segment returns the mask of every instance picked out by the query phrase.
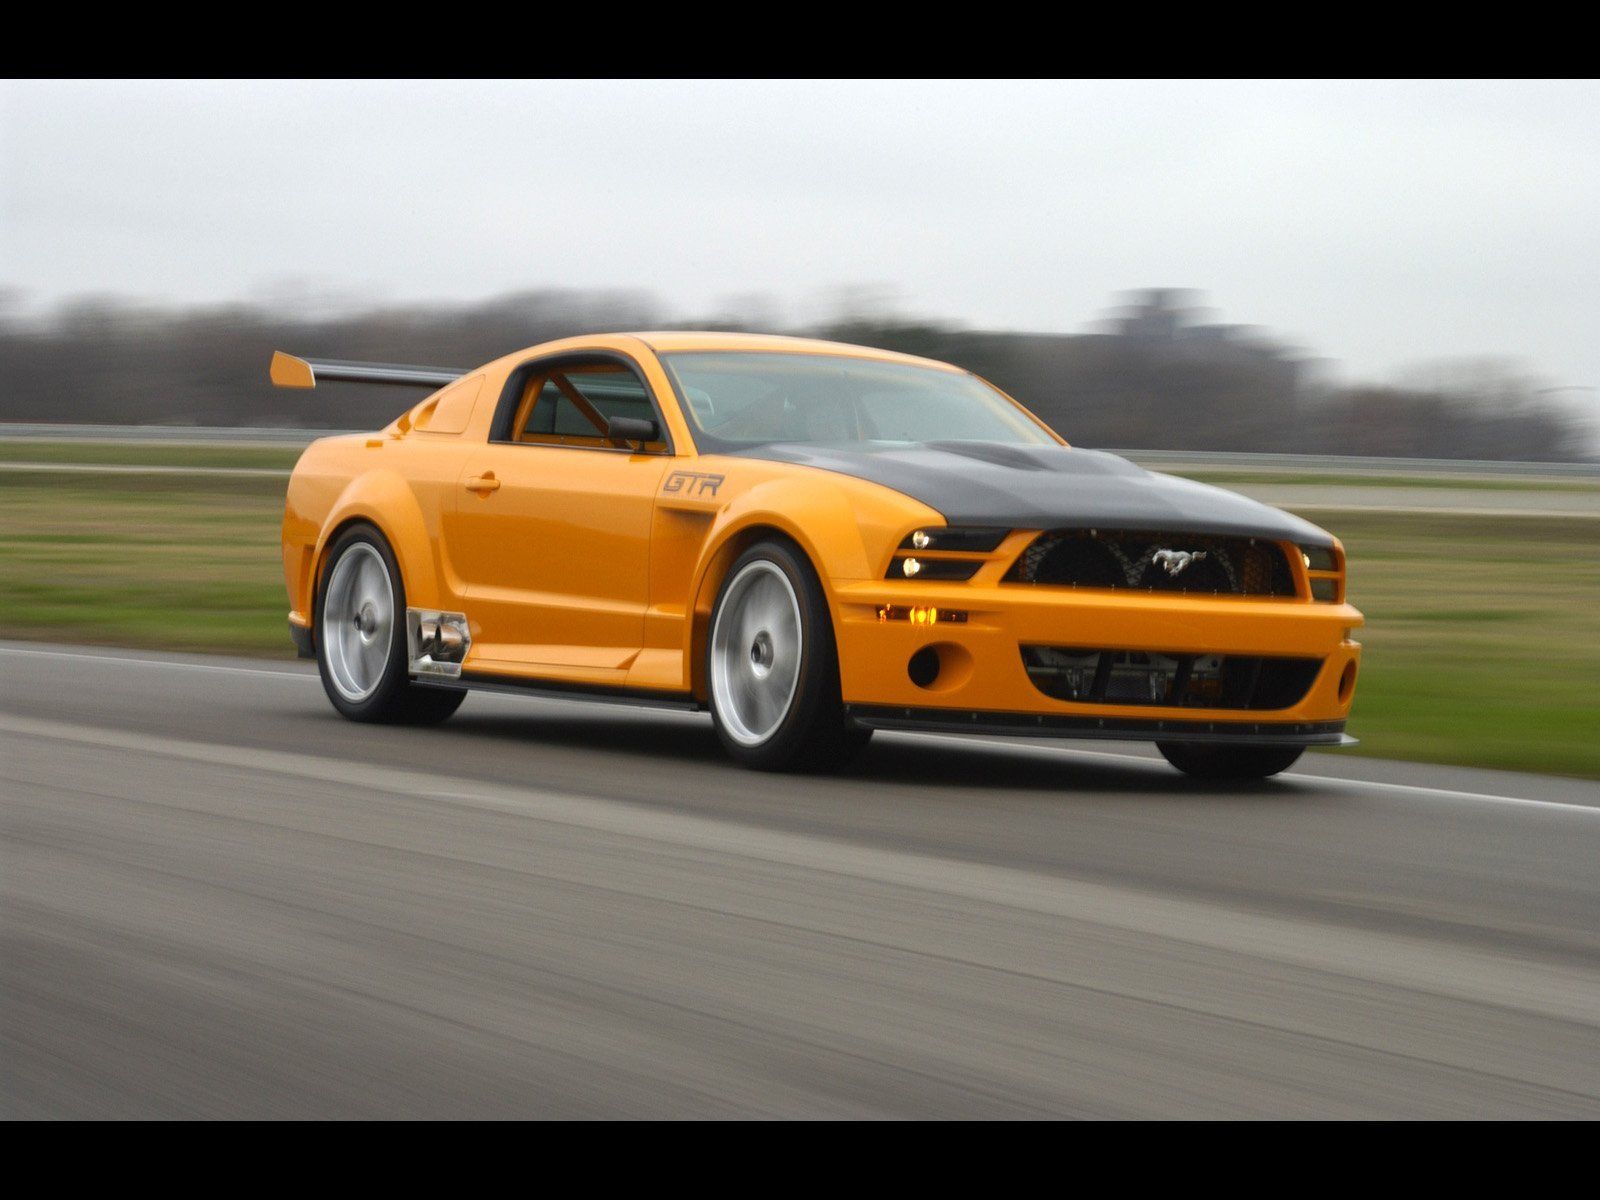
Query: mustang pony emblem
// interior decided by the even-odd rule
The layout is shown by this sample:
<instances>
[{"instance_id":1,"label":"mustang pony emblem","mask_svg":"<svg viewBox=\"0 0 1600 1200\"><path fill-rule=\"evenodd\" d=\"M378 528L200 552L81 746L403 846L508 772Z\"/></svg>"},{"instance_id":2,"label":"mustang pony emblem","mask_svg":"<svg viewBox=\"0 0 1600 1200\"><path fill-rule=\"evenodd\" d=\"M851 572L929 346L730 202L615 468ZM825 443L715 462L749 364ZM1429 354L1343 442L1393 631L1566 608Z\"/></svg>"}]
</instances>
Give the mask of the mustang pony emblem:
<instances>
[{"instance_id":1,"label":"mustang pony emblem","mask_svg":"<svg viewBox=\"0 0 1600 1200\"><path fill-rule=\"evenodd\" d=\"M1207 552L1203 551L1192 552L1161 549L1155 552L1152 561L1166 571L1169 576L1174 577L1178 576L1193 562L1207 557Z\"/></svg>"}]
</instances>

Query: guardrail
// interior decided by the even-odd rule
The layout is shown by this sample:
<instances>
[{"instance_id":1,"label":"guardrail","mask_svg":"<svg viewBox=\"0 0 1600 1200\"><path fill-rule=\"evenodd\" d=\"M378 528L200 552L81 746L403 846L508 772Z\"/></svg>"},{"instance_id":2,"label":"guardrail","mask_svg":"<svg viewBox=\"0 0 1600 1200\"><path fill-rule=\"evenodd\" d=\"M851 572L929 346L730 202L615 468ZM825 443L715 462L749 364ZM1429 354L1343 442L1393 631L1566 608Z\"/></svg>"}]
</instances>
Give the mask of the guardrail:
<instances>
[{"instance_id":1,"label":"guardrail","mask_svg":"<svg viewBox=\"0 0 1600 1200\"><path fill-rule=\"evenodd\" d=\"M1204 469L1358 474L1600 479L1600 460L1568 462L1537 462L1243 452L1222 452L1146 449L1120 449L1111 451L1146 466L1157 468L1183 466ZM301 447L318 438L366 431L272 427L230 427L16 423L0 422L0 440L135 442L181 445L240 445Z\"/></svg>"},{"instance_id":2,"label":"guardrail","mask_svg":"<svg viewBox=\"0 0 1600 1200\"><path fill-rule=\"evenodd\" d=\"M134 442L179 445L249 445L302 447L319 438L363 431L353 430L274 427L232 427L0 422L0 440L76 442Z\"/></svg>"},{"instance_id":3,"label":"guardrail","mask_svg":"<svg viewBox=\"0 0 1600 1200\"><path fill-rule=\"evenodd\" d=\"M1306 473L1326 472L1381 475L1440 475L1600 479L1600 461L1545 462L1324 455L1285 453L1188 451L1137 449L1121 449L1113 452L1150 467L1183 466Z\"/></svg>"}]
</instances>

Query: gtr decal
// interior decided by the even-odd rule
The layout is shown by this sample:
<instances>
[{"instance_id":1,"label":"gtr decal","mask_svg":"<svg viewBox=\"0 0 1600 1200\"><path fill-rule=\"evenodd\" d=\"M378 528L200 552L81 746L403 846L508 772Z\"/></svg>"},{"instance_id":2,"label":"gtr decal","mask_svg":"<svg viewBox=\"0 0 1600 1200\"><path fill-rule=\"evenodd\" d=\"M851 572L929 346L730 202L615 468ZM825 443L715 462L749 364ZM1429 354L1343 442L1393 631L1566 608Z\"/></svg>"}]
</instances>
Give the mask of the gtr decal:
<instances>
[{"instance_id":1,"label":"gtr decal","mask_svg":"<svg viewBox=\"0 0 1600 1200\"><path fill-rule=\"evenodd\" d=\"M715 497L724 481L724 475L682 471L675 471L665 479L662 489L663 494L671 496L688 498Z\"/></svg>"}]
</instances>

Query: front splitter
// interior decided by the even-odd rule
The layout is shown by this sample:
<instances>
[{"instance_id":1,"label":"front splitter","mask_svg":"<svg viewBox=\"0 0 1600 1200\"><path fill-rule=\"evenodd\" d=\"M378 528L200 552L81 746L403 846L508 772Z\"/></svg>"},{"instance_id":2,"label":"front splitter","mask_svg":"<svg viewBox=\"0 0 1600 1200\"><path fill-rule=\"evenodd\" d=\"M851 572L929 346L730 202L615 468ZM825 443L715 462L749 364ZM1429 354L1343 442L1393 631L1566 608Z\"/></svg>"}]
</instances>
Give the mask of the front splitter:
<instances>
[{"instance_id":1,"label":"front splitter","mask_svg":"<svg viewBox=\"0 0 1600 1200\"><path fill-rule=\"evenodd\" d=\"M1194 720L1109 718L853 704L845 706L849 719L865 728L919 732L960 733L1026 737L1221 743L1251 745L1314 746L1347 747L1358 741L1344 732L1346 722L1229 722Z\"/></svg>"}]
</instances>

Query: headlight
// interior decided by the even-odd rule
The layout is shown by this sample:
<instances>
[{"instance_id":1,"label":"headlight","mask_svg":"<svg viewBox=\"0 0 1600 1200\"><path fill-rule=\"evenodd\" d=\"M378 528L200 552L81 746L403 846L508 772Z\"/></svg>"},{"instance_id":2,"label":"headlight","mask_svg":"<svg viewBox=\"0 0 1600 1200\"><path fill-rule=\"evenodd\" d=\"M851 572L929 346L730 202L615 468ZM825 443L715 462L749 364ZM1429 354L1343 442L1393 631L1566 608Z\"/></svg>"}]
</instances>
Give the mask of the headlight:
<instances>
[{"instance_id":1,"label":"headlight","mask_svg":"<svg viewBox=\"0 0 1600 1200\"><path fill-rule=\"evenodd\" d=\"M928 527L915 530L905 536L890 562L886 578L952 582L969 580L988 560L984 556L998 547L1011 531L1006 527Z\"/></svg>"},{"instance_id":2,"label":"headlight","mask_svg":"<svg viewBox=\"0 0 1600 1200\"><path fill-rule=\"evenodd\" d=\"M1299 546L1303 562L1307 570L1313 572L1337 572L1338 568L1336 559L1331 548L1311 546Z\"/></svg>"},{"instance_id":3,"label":"headlight","mask_svg":"<svg viewBox=\"0 0 1600 1200\"><path fill-rule=\"evenodd\" d=\"M986 527L931 527L914 531L905 538L900 545L901 550L924 550L986 553L997 548L1010 531L1006 528Z\"/></svg>"},{"instance_id":4,"label":"headlight","mask_svg":"<svg viewBox=\"0 0 1600 1200\"><path fill-rule=\"evenodd\" d=\"M897 557L891 563L886 577L892 579L916 579L920 581L958 582L970 579L985 562L979 558L965 559L945 558L921 559L909 556Z\"/></svg>"}]
</instances>

